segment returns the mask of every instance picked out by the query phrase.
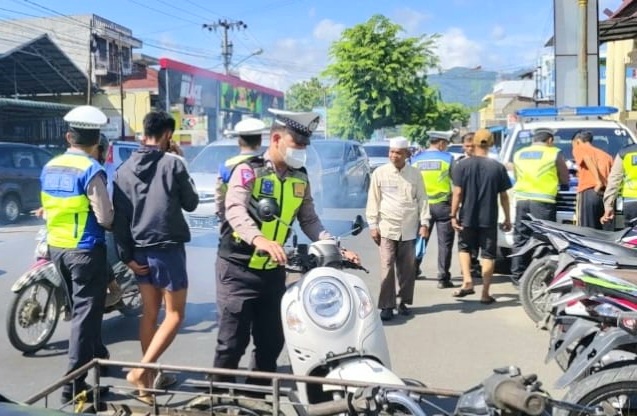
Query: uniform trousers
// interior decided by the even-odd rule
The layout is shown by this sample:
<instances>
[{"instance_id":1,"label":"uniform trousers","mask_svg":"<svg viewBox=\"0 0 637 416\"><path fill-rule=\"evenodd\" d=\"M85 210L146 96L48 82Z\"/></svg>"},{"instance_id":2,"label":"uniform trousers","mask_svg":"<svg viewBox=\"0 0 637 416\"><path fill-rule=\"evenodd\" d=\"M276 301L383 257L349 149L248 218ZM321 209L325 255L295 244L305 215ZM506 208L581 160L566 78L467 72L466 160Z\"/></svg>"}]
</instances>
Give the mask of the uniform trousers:
<instances>
[{"instance_id":1,"label":"uniform trousers","mask_svg":"<svg viewBox=\"0 0 637 416\"><path fill-rule=\"evenodd\" d=\"M107 353L102 341L102 323L108 278L107 271L106 249L103 244L89 250L67 249L49 247L51 258L66 284L72 299L72 315L68 354L69 358L67 375L89 362L95 357L104 358ZM64 387L64 391L71 392L74 387L76 392L84 388L86 374L82 374L74 380L74 386L70 384Z\"/></svg>"},{"instance_id":2,"label":"uniform trousers","mask_svg":"<svg viewBox=\"0 0 637 416\"><path fill-rule=\"evenodd\" d=\"M451 225L451 216L450 218L451 208L449 202L443 202L430 205L430 211L431 217L428 226L430 234L425 241L428 247L432 229L435 224L436 229L438 248L438 259L437 263L438 271L438 281L450 281L451 277L450 270L452 257L453 245L455 237L455 231ZM422 258L416 260L416 273L418 273L422 262Z\"/></svg>"},{"instance_id":3,"label":"uniform trousers","mask_svg":"<svg viewBox=\"0 0 637 416\"><path fill-rule=\"evenodd\" d=\"M285 291L285 270L281 267L269 270L260 270L250 269L246 265L234 263L218 257L216 266L217 286L218 336L214 366L218 368L237 369L240 361L249 343L252 333L254 348L251 358L250 369L256 371L277 372L277 359L284 345L284 338L280 312L281 299ZM214 376L215 381L235 382L234 377ZM266 379L254 379L245 382L260 384L269 383Z\"/></svg>"},{"instance_id":4,"label":"uniform trousers","mask_svg":"<svg viewBox=\"0 0 637 416\"><path fill-rule=\"evenodd\" d=\"M379 309L387 309L396 307L396 297L400 297L402 303L407 304L412 304L415 284L415 245L414 240L400 241L393 240L381 237L380 246L380 256L381 282L378 306ZM396 279L398 282L398 295L396 292Z\"/></svg>"},{"instance_id":5,"label":"uniform trousers","mask_svg":"<svg viewBox=\"0 0 637 416\"><path fill-rule=\"evenodd\" d=\"M531 214L534 218L552 221L556 221L556 206L554 203L526 200L518 200L516 203L516 215L514 227L514 238L513 253L517 253L528 241L532 235L532 230L521 221L528 220L527 214ZM516 256L512 258L511 266L512 278L516 280L520 279L527 267L530 260L530 253L524 256Z\"/></svg>"}]
</instances>

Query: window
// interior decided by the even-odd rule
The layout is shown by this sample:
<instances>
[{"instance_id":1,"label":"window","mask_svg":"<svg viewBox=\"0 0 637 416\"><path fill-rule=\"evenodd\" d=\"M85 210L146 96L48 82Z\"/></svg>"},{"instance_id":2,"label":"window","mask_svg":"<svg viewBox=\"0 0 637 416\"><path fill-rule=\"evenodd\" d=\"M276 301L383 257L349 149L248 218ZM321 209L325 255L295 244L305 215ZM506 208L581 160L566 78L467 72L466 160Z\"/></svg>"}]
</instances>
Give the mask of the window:
<instances>
[{"instance_id":1,"label":"window","mask_svg":"<svg viewBox=\"0 0 637 416\"><path fill-rule=\"evenodd\" d=\"M44 151L38 150L37 153L37 157L38 167L42 167L51 160L52 156L48 153Z\"/></svg>"},{"instance_id":2,"label":"window","mask_svg":"<svg viewBox=\"0 0 637 416\"><path fill-rule=\"evenodd\" d=\"M6 148L3 148L3 150L0 154L0 168L13 168L13 164L12 157L8 151L4 150Z\"/></svg>"},{"instance_id":3,"label":"window","mask_svg":"<svg viewBox=\"0 0 637 416\"><path fill-rule=\"evenodd\" d=\"M37 168L37 164L34 152L30 150L17 149L12 152L13 160L13 164L15 168L22 169L32 169Z\"/></svg>"}]
</instances>

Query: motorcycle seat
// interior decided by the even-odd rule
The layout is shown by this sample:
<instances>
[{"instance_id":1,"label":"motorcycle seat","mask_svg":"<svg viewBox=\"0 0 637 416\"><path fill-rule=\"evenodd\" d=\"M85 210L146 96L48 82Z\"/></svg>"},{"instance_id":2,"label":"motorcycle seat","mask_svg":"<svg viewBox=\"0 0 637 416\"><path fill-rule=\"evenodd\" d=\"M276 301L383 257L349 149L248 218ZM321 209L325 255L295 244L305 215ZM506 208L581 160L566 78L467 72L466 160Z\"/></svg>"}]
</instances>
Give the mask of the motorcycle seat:
<instances>
[{"instance_id":1,"label":"motorcycle seat","mask_svg":"<svg viewBox=\"0 0 637 416\"><path fill-rule=\"evenodd\" d=\"M534 220L539 222L543 225L551 228L571 234L606 241L616 242L621 240L625 235L627 230L625 229L617 231L609 231L599 230L587 227L582 227L570 224L562 224L557 222L546 220Z\"/></svg>"},{"instance_id":2,"label":"motorcycle seat","mask_svg":"<svg viewBox=\"0 0 637 416\"><path fill-rule=\"evenodd\" d=\"M570 242L574 243L593 251L604 254L620 258L637 258L637 249L632 249L621 245L617 243L583 236L572 236L568 238Z\"/></svg>"}]
</instances>

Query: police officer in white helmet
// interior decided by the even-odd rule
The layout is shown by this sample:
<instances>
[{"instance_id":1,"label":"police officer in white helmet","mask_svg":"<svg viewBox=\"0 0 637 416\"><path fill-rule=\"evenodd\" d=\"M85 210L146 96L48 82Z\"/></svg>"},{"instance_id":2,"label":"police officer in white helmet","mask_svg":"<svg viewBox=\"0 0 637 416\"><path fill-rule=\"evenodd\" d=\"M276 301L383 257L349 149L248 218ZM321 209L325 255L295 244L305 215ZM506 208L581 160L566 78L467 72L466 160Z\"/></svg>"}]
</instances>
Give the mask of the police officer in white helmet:
<instances>
[{"instance_id":1,"label":"police officer in white helmet","mask_svg":"<svg viewBox=\"0 0 637 416\"><path fill-rule=\"evenodd\" d=\"M69 362L67 374L76 370L104 352L101 336L101 327L108 279L105 240L105 229L110 228L113 220L113 209L106 186L106 173L98 161L98 146L100 139L100 128L107 123L107 118L101 110L91 106L80 106L67 113L64 119L69 125L66 139L70 147L65 153L49 161L43 169L41 176L41 193L42 205L46 215L47 239L52 259L69 288L72 300L72 310L71 333L69 341ZM90 398L92 391L85 381L86 374L79 376L63 387L62 402L66 403L79 393L86 390Z\"/></svg>"}]
</instances>

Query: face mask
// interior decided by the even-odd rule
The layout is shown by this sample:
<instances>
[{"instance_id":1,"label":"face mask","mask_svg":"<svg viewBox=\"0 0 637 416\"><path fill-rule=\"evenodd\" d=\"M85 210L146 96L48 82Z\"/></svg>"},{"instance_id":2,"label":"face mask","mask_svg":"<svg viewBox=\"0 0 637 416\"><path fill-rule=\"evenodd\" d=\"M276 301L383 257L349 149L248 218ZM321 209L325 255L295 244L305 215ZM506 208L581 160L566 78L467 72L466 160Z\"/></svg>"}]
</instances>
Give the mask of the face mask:
<instances>
[{"instance_id":1,"label":"face mask","mask_svg":"<svg viewBox=\"0 0 637 416\"><path fill-rule=\"evenodd\" d=\"M285 155L283 155L284 161L290 168L297 169L301 168L305 165L307 156L306 149L296 149L288 147L286 150Z\"/></svg>"}]
</instances>

